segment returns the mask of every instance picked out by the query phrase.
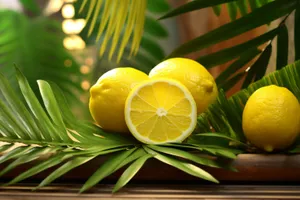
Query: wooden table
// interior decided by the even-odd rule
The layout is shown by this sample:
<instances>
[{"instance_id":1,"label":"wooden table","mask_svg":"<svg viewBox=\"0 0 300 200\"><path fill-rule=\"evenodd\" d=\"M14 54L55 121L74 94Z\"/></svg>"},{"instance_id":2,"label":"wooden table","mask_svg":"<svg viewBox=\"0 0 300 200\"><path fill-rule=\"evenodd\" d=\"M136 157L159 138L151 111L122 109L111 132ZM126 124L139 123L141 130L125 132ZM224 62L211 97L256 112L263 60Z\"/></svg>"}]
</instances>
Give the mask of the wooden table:
<instances>
[{"instance_id":1,"label":"wooden table","mask_svg":"<svg viewBox=\"0 0 300 200\"><path fill-rule=\"evenodd\" d=\"M235 199L240 199L244 200L251 199L300 199L300 186L288 185L290 186L270 185L216 185L212 186L202 185L129 185L117 194L111 194L112 185L99 185L88 192L83 194L78 194L79 185L58 185L44 188L35 192L30 191L32 187L24 185L19 185L21 186L7 187L0 188L0 200L40 200L38 199L47 200L93 200L112 199L116 200L123 199L153 200L158 199L183 199L187 200L200 199L205 199L209 200L214 199L230 200Z\"/></svg>"},{"instance_id":2,"label":"wooden table","mask_svg":"<svg viewBox=\"0 0 300 200\"><path fill-rule=\"evenodd\" d=\"M43 172L37 175L26 184L8 187L0 187L0 200L34 200L38 199L47 200L53 199L57 200L120 199L187 199L273 199L300 199L300 155L264 155L242 154L232 163L240 172L230 172L225 170L208 168L207 170L219 180L221 184L211 184L207 182L188 175L174 168L154 160L150 161L144 167L137 175L131 183L116 194L111 193L113 184L123 171L118 171L107 179L104 185L100 184L83 194L78 194L79 189L87 178L101 165L101 160L95 160L72 171L57 181L56 185L51 185L34 192L31 189L39 184L27 184L33 181L41 181L50 171ZM0 178L0 183L11 180L15 176L16 172L12 172ZM31 166L23 166L16 171L22 171Z\"/></svg>"}]
</instances>

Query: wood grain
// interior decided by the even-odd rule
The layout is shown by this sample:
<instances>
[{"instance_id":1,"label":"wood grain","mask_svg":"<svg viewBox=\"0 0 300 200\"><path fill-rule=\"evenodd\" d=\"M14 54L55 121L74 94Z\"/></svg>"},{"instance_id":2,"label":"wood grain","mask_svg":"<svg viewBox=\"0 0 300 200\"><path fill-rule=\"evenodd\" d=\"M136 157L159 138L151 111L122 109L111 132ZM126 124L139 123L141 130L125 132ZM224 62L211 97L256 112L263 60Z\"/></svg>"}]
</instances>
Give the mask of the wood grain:
<instances>
[{"instance_id":1,"label":"wood grain","mask_svg":"<svg viewBox=\"0 0 300 200\"><path fill-rule=\"evenodd\" d=\"M251 182L281 182L300 183L300 155L282 155L276 154L272 155L250 154L240 154L237 159L233 161L233 165L239 172L234 172L222 169L202 167L218 179L221 183L244 182L250 183ZM150 183L158 181L163 182L188 182L192 181L196 183L209 183L205 181L189 175L175 168L160 162L154 159L151 159L146 163L138 174L134 177L133 182L137 182ZM58 180L59 183L71 183L78 182L82 183L100 167L104 160L104 158L97 158L75 169L68 173ZM23 172L33 165L26 164L16 169L1 177L0 182L8 181L21 172ZM42 172L28 180L30 181L40 181L53 171L53 169ZM107 182L115 182L122 173L124 169L123 168L104 180ZM0 170L6 166L2 165L1 164Z\"/></svg>"},{"instance_id":2,"label":"wood grain","mask_svg":"<svg viewBox=\"0 0 300 200\"><path fill-rule=\"evenodd\" d=\"M300 186L284 186L264 185L266 186L258 185L220 185L216 186L200 185L151 185L134 185L128 186L115 194L111 194L112 185L99 185L88 193L78 194L79 187L81 186L72 184L73 185L58 185L44 188L32 193L30 185L23 185L11 187L2 187L0 190L0 200L34 200L38 199L49 200L80 200L119 199L138 199L142 200L151 199L187 199L205 199L209 200L216 199L230 200L235 199L279 199L300 199Z\"/></svg>"}]
</instances>

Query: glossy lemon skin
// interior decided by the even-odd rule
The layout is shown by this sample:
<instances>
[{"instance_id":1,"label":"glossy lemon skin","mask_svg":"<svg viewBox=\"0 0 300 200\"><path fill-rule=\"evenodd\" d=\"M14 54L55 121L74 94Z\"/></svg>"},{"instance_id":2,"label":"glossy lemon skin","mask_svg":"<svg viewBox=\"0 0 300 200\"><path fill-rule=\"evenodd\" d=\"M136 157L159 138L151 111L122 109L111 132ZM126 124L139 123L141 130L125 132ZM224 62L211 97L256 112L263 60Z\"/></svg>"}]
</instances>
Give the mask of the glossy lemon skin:
<instances>
[{"instance_id":1,"label":"glossy lemon skin","mask_svg":"<svg viewBox=\"0 0 300 200\"><path fill-rule=\"evenodd\" d=\"M134 86L142 81L149 79L147 74L133 68L129 67L123 67L121 68L116 68L109 71L102 75L98 80L95 85L91 86L90 92L89 109L92 116L99 126L101 126L104 130L123 133L127 133L129 132L125 122L124 112L125 102L128 95L131 90Z\"/></svg>"},{"instance_id":2,"label":"glossy lemon skin","mask_svg":"<svg viewBox=\"0 0 300 200\"><path fill-rule=\"evenodd\" d=\"M260 88L251 95L246 104L243 113L243 122L242 120L244 134L250 143L266 151L271 152L275 150L281 150L290 146L295 140L299 133L300 117L300 109L298 100L287 88L271 85Z\"/></svg>"},{"instance_id":3,"label":"glossy lemon skin","mask_svg":"<svg viewBox=\"0 0 300 200\"><path fill-rule=\"evenodd\" d=\"M213 77L202 65L195 61L190 59L184 58L172 58L162 62L153 68L149 74L149 78L169 78L174 79L181 82L182 84L186 86L191 93L197 105L197 113L199 114L205 111L208 107L216 98L218 94L218 90L215 82Z\"/></svg>"}]
</instances>

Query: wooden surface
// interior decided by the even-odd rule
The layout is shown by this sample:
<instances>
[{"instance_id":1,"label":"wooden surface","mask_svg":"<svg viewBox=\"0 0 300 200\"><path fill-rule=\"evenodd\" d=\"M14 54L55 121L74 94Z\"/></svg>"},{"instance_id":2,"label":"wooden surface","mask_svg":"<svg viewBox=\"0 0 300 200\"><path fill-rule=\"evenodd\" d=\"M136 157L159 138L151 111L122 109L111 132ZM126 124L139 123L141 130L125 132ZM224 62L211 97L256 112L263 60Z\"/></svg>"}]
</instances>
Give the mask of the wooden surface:
<instances>
[{"instance_id":1,"label":"wooden surface","mask_svg":"<svg viewBox=\"0 0 300 200\"><path fill-rule=\"evenodd\" d=\"M39 199L48 200L52 199L59 200L69 200L73 199L77 200L98 199L198 199L296 199L300 199L300 155L264 155L242 154L232 163L240 172L230 172L218 169L206 169L213 175L220 180L220 184L212 184L185 174L174 168L154 160L147 162L145 166L129 184L119 192L113 195L111 193L113 184L123 171L118 171L103 182L104 184L100 184L83 194L78 194L79 189L87 178L100 166L103 160L97 159L90 163L82 166L64 176L54 184L34 192L32 190L50 171L39 174L21 185L6 187L0 187L0 200L24 200ZM24 170L30 166L23 166L12 173L0 178L0 183L8 181L19 172Z\"/></svg>"},{"instance_id":2,"label":"wooden surface","mask_svg":"<svg viewBox=\"0 0 300 200\"><path fill-rule=\"evenodd\" d=\"M196 199L227 199L225 200L241 199L245 200L250 199L300 199L300 186L295 186L291 185L287 186L257 185L226 185L211 186L199 185L154 185L156 186L142 185L137 186L132 185L115 194L111 193L112 185L99 185L88 193L78 194L79 185L58 185L45 188L36 192L32 192L30 186L26 186L4 187L0 188L0 200L35 200L39 199L46 200L83 200L118 199L137 199L141 200L152 199L187 199L191 200Z\"/></svg>"},{"instance_id":3,"label":"wooden surface","mask_svg":"<svg viewBox=\"0 0 300 200\"><path fill-rule=\"evenodd\" d=\"M290 183L300 182L300 155L269 155L247 154L241 154L232 164L239 172L234 172L221 169L202 167L218 179L221 183L230 182L264 182L268 181L283 182L292 182ZM151 182L156 181L161 181L168 182L172 181L179 182L188 182L192 181L196 183L208 183L208 182L184 173L175 168L160 162L152 158L151 160L147 161L139 173L134 177L133 181ZM82 183L100 167L103 161L103 158L97 158L88 163L77 168L68 173L58 180L59 183L74 183L74 181ZM31 167L30 165L23 165L0 178L2 182L11 180L13 177ZM35 180L40 181L55 169L52 169L41 173L31 178L29 181ZM123 169L118 171L104 181L115 182L122 172ZM0 165L0 170L6 166Z\"/></svg>"}]
</instances>

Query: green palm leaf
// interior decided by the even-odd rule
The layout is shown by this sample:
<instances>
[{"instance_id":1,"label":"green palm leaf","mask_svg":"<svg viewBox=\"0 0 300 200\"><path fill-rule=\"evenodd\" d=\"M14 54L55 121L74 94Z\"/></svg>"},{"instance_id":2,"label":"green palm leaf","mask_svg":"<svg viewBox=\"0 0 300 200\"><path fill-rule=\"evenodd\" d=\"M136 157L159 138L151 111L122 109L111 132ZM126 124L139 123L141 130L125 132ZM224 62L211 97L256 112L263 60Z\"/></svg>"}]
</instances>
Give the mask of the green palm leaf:
<instances>
[{"instance_id":1,"label":"green palm leaf","mask_svg":"<svg viewBox=\"0 0 300 200\"><path fill-rule=\"evenodd\" d=\"M122 44L126 44L132 35L132 41L130 51L131 54L136 54L138 50L141 39L144 26L145 13L147 4L147 0L142 0L138 1L134 0L126 0L118 2L116 1L90 0L86 0L79 2L80 6L79 13L85 12L85 18L88 23L88 31L87 35L91 36L94 30L96 29L96 37L92 36L98 41L103 34L103 41L100 48L100 56L102 56L107 48L107 45L110 40L112 41L109 53L109 58L111 59L117 48L116 49L118 42L122 43L119 48L118 53L117 60L120 60L125 48L126 47ZM96 23L100 15L101 17L101 21L100 25ZM125 26L124 34L122 37L122 32Z\"/></svg>"},{"instance_id":2,"label":"green palm leaf","mask_svg":"<svg viewBox=\"0 0 300 200\"><path fill-rule=\"evenodd\" d=\"M101 155L112 154L94 173L82 187L81 192L85 191L116 171L130 164L115 186L114 191L118 190L131 180L149 158L154 158L181 170L191 175L213 182L219 182L211 175L195 164L199 164L214 167L221 167L233 170L232 167L198 155L205 152L215 157L236 158L236 154L246 151L250 148L246 143L242 129L242 114L243 108L249 96L257 89L266 85L274 84L289 88L300 100L300 89L298 85L300 78L300 61L275 72L250 85L246 88L230 98L226 98L225 94L221 91L216 103L212 104L207 112L200 115L198 119L198 130L182 144L146 145L142 145L130 137L126 138L114 133L108 133L90 123L77 120L71 112L61 91L54 84L43 81L38 81L43 103L38 101L27 80L21 72L17 70L17 78L20 89L25 101L20 101L15 91L12 90L8 81L4 76L0 74L0 89L5 100L1 101L1 107L0 118L5 124L0 125L0 141L10 143L0 147L0 163L12 161L0 174L2 175L22 164L32 162L33 166L26 171L22 172L7 184L14 184L53 167L57 167L38 187L45 186L74 168L86 163ZM50 156L46 161L38 159L43 155L47 155L51 152ZM15 127L16 121L20 121L25 128ZM12 144L18 142L23 144L11 150ZM295 145L290 152L297 152L299 148ZM4 127L11 127L8 135ZM211 127L218 133L210 133Z\"/></svg>"},{"instance_id":3,"label":"green palm leaf","mask_svg":"<svg viewBox=\"0 0 300 200\"><path fill-rule=\"evenodd\" d=\"M153 156L149 154L145 154L147 155L142 156L133 162L124 172L119 179L114 188L113 191L114 192L118 191L121 188L129 182L133 177L141 168L148 159L152 157Z\"/></svg>"},{"instance_id":4,"label":"green palm leaf","mask_svg":"<svg viewBox=\"0 0 300 200\"><path fill-rule=\"evenodd\" d=\"M169 35L165 27L153 17L153 15L162 13L169 9L169 5L165 0L161 1L147 1L147 11L139 18L145 18L143 27L135 27L138 25L134 25L134 17L139 10L137 1L133 0L129 0L130 7L126 13L124 11L124 19L126 19L123 25L124 28L120 29L118 35L113 35L108 26L104 29L103 25L113 16L113 9L110 14L105 13L104 8L99 11L97 19L94 21L88 20L86 26L80 34L87 44L95 45L95 38L98 51L100 52L99 65L102 66L106 66L108 62L111 66L111 68L119 66L131 66L139 69L145 72L148 72L165 57L165 53L161 45L157 40L164 39ZM82 2L78 1L74 4L76 13L75 19L88 17L88 9L82 9L79 14L80 8ZM135 42L136 37L134 32L137 32L139 28L143 28L143 32L140 36L139 42ZM126 9L126 6L122 8L125 4L125 0L122 5L118 5L120 9ZM92 26L99 27L99 30L102 30L100 35L98 28L91 29ZM107 37L105 36L111 33L111 37ZM134 6L135 11L132 11L132 6ZM132 35L128 33L132 31ZM111 49L108 52L107 49Z\"/></svg>"},{"instance_id":5,"label":"green palm leaf","mask_svg":"<svg viewBox=\"0 0 300 200\"><path fill-rule=\"evenodd\" d=\"M237 11L240 10L241 17L248 14L248 6L250 6L252 11L256 10L255 9L260 7L273 1L275 0L212 0L208 1L204 0L194 0L172 10L161 17L160 19L163 19L180 15L186 13L194 11L205 8L212 7L216 15L219 16L221 11L221 5L226 3L227 5L228 12L231 19L231 20L235 20L237 15Z\"/></svg>"},{"instance_id":6,"label":"green palm leaf","mask_svg":"<svg viewBox=\"0 0 300 200\"><path fill-rule=\"evenodd\" d=\"M221 91L219 96L216 102L210 106L207 112L199 116L198 121L199 130L209 130L211 125L216 132L224 133L228 135L232 138L235 138L244 143L246 142L242 128L242 115L244 107L247 101L251 94L259 88L264 86L273 84L287 88L300 100L300 89L299 85L300 77L300 62L298 61L285 67L280 70L274 72L251 84L246 88L237 93L229 98L226 98L225 94ZM195 143L204 144L196 135L192 135L191 139ZM199 132L206 133L205 131L201 131Z\"/></svg>"},{"instance_id":7,"label":"green palm leaf","mask_svg":"<svg viewBox=\"0 0 300 200\"><path fill-rule=\"evenodd\" d=\"M297 0L286 1L284 0L277 0L262 7L241 18L230 23L224 25L212 31L194 39L184 44L173 51L169 56L170 57L185 55L194 51L203 49L215 44L229 39L245 32L253 29L268 23L272 21L288 14L296 8L297 4ZM271 9L273 12L269 12Z\"/></svg>"},{"instance_id":8,"label":"green palm leaf","mask_svg":"<svg viewBox=\"0 0 300 200\"><path fill-rule=\"evenodd\" d=\"M162 162L172 166L181 170L193 176L195 176L201 178L205 180L211 181L217 183L219 182L211 175L207 172L193 164L189 163L188 162L179 160L172 157L166 156L155 151L154 151L146 146L144 146L145 152L146 150L149 154L153 155L153 157Z\"/></svg>"},{"instance_id":9,"label":"green palm leaf","mask_svg":"<svg viewBox=\"0 0 300 200\"><path fill-rule=\"evenodd\" d=\"M38 161L32 168L20 174L7 184L13 184L23 180L52 167L67 162L55 171L41 183L42 186L46 185L66 172L91 160L98 155L102 155L124 150L134 144L131 139L122 139L122 136L106 133L104 131L92 124L83 122L78 123L78 121L72 114L67 105L64 97L58 87L43 81L38 81L40 91L44 104L41 105L24 75L17 68L17 81L20 87L21 93L25 99L25 102L21 101L9 84L9 82L4 76L0 74L0 89L5 100L0 102L1 108L0 118L6 124L1 124L0 141L12 144L18 142L24 145L14 148L13 150L5 151L11 147L11 145L5 145L1 146L0 151L5 153L0 158L0 163L13 160L6 168L1 171L0 175L3 175L19 165L34 161ZM51 156L47 161L39 161L40 157L51 152ZM9 135L3 127L9 127ZM76 135L76 141L72 136Z\"/></svg>"},{"instance_id":10,"label":"green palm leaf","mask_svg":"<svg viewBox=\"0 0 300 200\"><path fill-rule=\"evenodd\" d=\"M42 79L58 83L59 87L70 97L74 97L74 93L83 91L80 85L81 81L84 77L80 72L78 64L63 46L64 35L58 22L45 17L40 17L31 19L20 13L8 10L1 10L0 13L0 39L0 71L10 78L11 84L13 84L13 88L17 88L17 84L13 80L14 69L13 65L15 64L21 68L31 85L33 85L33 90L36 94L38 92L38 88L36 84L34 84L37 79Z\"/></svg>"},{"instance_id":11,"label":"green palm leaf","mask_svg":"<svg viewBox=\"0 0 300 200\"><path fill-rule=\"evenodd\" d=\"M152 149L155 151L156 151L174 156L175 156L186 159L199 164L211 167L220 168L230 168L230 166L225 166L224 163L221 163L210 158L188 152L174 148L164 147L152 145L148 147ZM195 149L197 149L196 146ZM190 148L192 148L191 146Z\"/></svg>"},{"instance_id":12,"label":"green palm leaf","mask_svg":"<svg viewBox=\"0 0 300 200\"><path fill-rule=\"evenodd\" d=\"M215 6L219 6L226 2L231 18L235 19L237 15L237 8L241 11L242 17L183 44L173 51L168 57L174 57L181 56L207 48L221 42L235 37L253 29L269 23L281 17L286 16L278 26L274 29L255 38L238 45L223 49L217 52L202 56L196 60L208 68L210 68L230 61L234 61L228 68L217 77L217 81L218 87L226 91L231 88L244 78L243 88L251 83L262 78L266 71L271 56L272 48L267 42L272 42L277 35L278 37L278 52L277 57L278 69L287 64L288 46L288 36L285 24L287 17L298 7L297 0L286 1L282 0L271 1L265 0L253 0L249 1L245 0L218 0L210 1L196 0L186 4L181 7L177 8L166 15L167 17L174 16L195 10ZM238 71L257 58L259 59L246 71ZM252 51L263 48L259 56ZM295 37L295 48L297 53L297 39ZM251 11L247 12L250 5ZM267 46L261 47L262 43ZM295 22L297 21L297 16Z\"/></svg>"}]
</instances>

